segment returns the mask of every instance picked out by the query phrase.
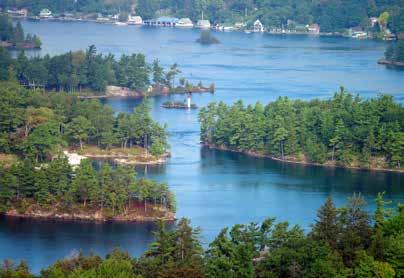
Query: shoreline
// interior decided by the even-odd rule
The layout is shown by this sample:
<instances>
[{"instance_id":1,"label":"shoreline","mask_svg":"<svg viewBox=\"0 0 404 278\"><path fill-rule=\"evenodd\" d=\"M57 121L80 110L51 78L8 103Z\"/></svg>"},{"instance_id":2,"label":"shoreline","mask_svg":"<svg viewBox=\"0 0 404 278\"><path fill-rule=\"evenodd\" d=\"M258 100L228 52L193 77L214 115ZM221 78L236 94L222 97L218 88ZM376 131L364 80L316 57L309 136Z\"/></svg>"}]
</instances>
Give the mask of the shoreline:
<instances>
[{"instance_id":1,"label":"shoreline","mask_svg":"<svg viewBox=\"0 0 404 278\"><path fill-rule=\"evenodd\" d=\"M236 150L229 148L225 146L220 146L209 144L202 143L202 146L211 149L228 152L238 153L250 156L250 157L263 158L267 158L276 161L284 163L292 164L296 164L306 166L315 166L329 168L331 169L334 168L358 170L370 171L387 172L400 173L404 173L404 170L399 169L383 168L367 168L351 166L341 166L330 164L324 164L304 161L283 159L266 154L264 154L252 151L244 151Z\"/></svg>"},{"instance_id":2,"label":"shoreline","mask_svg":"<svg viewBox=\"0 0 404 278\"><path fill-rule=\"evenodd\" d=\"M154 208L150 208L151 205L148 204L149 210L151 209L158 210L156 211L163 214L159 216L136 214L133 215L134 211L129 211L129 214L122 213L112 217L109 217L102 213L102 211L98 210L92 213L79 212L75 213L49 212L39 211L33 211L22 213L20 213L14 208L0 214L6 217L15 218L28 219L51 220L74 221L97 223L117 222L118 223L141 223L154 222L160 220L167 222L176 221L175 213L171 211L160 207L154 206Z\"/></svg>"},{"instance_id":3,"label":"shoreline","mask_svg":"<svg viewBox=\"0 0 404 278\"><path fill-rule=\"evenodd\" d=\"M377 62L378 64L387 66L391 66L396 67L401 69L404 68L404 62L398 62L385 59L379 59Z\"/></svg>"},{"instance_id":4,"label":"shoreline","mask_svg":"<svg viewBox=\"0 0 404 278\"><path fill-rule=\"evenodd\" d=\"M64 154L68 157L69 163L73 166L79 165L81 160L86 158L98 160L111 160L116 163L120 165L161 165L167 162L167 158L171 157L171 153L169 151L158 157L149 156L155 159L149 160L140 160L144 158L148 158L141 155L137 156L132 155L128 154L96 154L88 152L80 154L80 150L72 149L64 150Z\"/></svg>"},{"instance_id":5,"label":"shoreline","mask_svg":"<svg viewBox=\"0 0 404 278\"><path fill-rule=\"evenodd\" d=\"M215 89L214 84L212 84L208 87L200 86L196 86L188 90L184 87L177 87L171 90L165 87L152 89L152 91L148 92L144 92L134 91L124 87L110 85L106 87L106 91L101 94L78 95L78 98L83 99L94 99L115 98L119 99L120 98L124 99L129 98L137 99L145 97L164 96L172 95L177 94L186 94L190 93L195 94L204 93L208 93L215 94Z\"/></svg>"}]
</instances>

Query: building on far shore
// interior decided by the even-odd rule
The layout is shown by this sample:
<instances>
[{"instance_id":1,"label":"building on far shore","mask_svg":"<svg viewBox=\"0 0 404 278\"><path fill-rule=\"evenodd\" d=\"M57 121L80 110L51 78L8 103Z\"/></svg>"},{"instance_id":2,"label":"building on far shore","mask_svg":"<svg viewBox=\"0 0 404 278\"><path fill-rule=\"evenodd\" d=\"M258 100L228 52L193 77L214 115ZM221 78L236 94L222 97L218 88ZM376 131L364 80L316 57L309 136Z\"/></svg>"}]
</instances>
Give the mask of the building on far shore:
<instances>
[{"instance_id":1,"label":"building on far shore","mask_svg":"<svg viewBox=\"0 0 404 278\"><path fill-rule=\"evenodd\" d=\"M195 27L198 28L204 29L208 29L211 28L211 25L209 20L201 19L199 20L198 20Z\"/></svg>"},{"instance_id":2,"label":"building on far shore","mask_svg":"<svg viewBox=\"0 0 404 278\"><path fill-rule=\"evenodd\" d=\"M8 9L10 10L7 10L7 14L12 17L27 17L28 15L28 10L26 9L12 10Z\"/></svg>"},{"instance_id":3,"label":"building on far shore","mask_svg":"<svg viewBox=\"0 0 404 278\"><path fill-rule=\"evenodd\" d=\"M364 31L363 30L360 26L356 26L358 27L352 27L348 29L348 34L353 38L359 39L363 39L368 37L368 33Z\"/></svg>"},{"instance_id":4,"label":"building on far shore","mask_svg":"<svg viewBox=\"0 0 404 278\"><path fill-rule=\"evenodd\" d=\"M307 29L309 34L318 35L320 34L320 26L317 24L311 24L307 26Z\"/></svg>"},{"instance_id":5,"label":"building on far shore","mask_svg":"<svg viewBox=\"0 0 404 278\"><path fill-rule=\"evenodd\" d=\"M179 19L176 25L176 27L183 27L190 28L194 27L194 25L192 21L190 20L192 19L186 18L183 18Z\"/></svg>"},{"instance_id":6,"label":"building on far shore","mask_svg":"<svg viewBox=\"0 0 404 278\"><path fill-rule=\"evenodd\" d=\"M159 18L151 20L145 20L144 23L145 25L152 26L171 27L175 27L180 19L173 17L159 17Z\"/></svg>"},{"instance_id":7,"label":"building on far shore","mask_svg":"<svg viewBox=\"0 0 404 278\"><path fill-rule=\"evenodd\" d=\"M49 9L45 8L46 9L42 9L39 14L39 17L42 19L47 19L52 18L52 13Z\"/></svg>"},{"instance_id":8,"label":"building on far shore","mask_svg":"<svg viewBox=\"0 0 404 278\"><path fill-rule=\"evenodd\" d=\"M141 25L143 24L143 20L142 17L138 16L134 16L130 15L129 14L127 24L132 25Z\"/></svg>"},{"instance_id":9,"label":"building on far shore","mask_svg":"<svg viewBox=\"0 0 404 278\"><path fill-rule=\"evenodd\" d=\"M264 28L263 25L259 19L258 19L254 22L253 27L253 32L260 32L260 33L264 32Z\"/></svg>"}]
</instances>

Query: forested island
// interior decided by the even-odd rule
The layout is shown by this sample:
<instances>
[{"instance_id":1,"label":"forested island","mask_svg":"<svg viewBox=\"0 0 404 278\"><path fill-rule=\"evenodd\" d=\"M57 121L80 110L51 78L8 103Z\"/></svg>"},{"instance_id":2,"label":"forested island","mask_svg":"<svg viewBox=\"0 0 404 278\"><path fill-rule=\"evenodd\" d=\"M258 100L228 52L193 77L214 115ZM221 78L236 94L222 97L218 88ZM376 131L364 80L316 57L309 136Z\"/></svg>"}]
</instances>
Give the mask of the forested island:
<instances>
[{"instance_id":1,"label":"forested island","mask_svg":"<svg viewBox=\"0 0 404 278\"><path fill-rule=\"evenodd\" d=\"M135 180L133 170L120 167L113 169L106 164L99 171L95 171L89 160L85 159L73 167L63 153L75 151L85 157L122 158L114 153L119 149L119 154L126 154L126 164L153 162L165 155L167 146L167 135L165 128L151 119L148 106L145 102L139 106L130 114L122 113L115 115L110 107L102 104L97 100L82 100L68 93L46 93L41 90L26 89L14 81L0 82L0 212L14 216L59 218L93 220L154 220L160 218L167 220L173 220L174 200L166 185L143 179Z\"/></svg>"},{"instance_id":2,"label":"forested island","mask_svg":"<svg viewBox=\"0 0 404 278\"><path fill-rule=\"evenodd\" d=\"M14 25L10 18L6 15L5 15L0 12L0 47L4 47L12 50L25 49L39 49L41 46L41 41L39 37L35 35L29 34L25 35L24 31L20 22L18 22Z\"/></svg>"},{"instance_id":3,"label":"forested island","mask_svg":"<svg viewBox=\"0 0 404 278\"><path fill-rule=\"evenodd\" d=\"M29 58L21 51L15 59L7 50L0 48L0 80L7 80L15 77L22 85L32 88L42 88L48 91L58 91L73 92L80 96L91 98L92 97L112 96L125 97L140 97L174 93L203 92L214 92L214 84L204 88L201 82L197 85L193 85L183 78L179 78L177 86L175 80L180 71L177 64L173 64L166 72L156 59L151 64L147 63L144 54L123 55L117 60L112 54L104 55L97 53L96 47L92 45L85 51L68 52L64 54L53 56L46 55L42 57L37 56Z\"/></svg>"},{"instance_id":4,"label":"forested island","mask_svg":"<svg viewBox=\"0 0 404 278\"><path fill-rule=\"evenodd\" d=\"M382 95L373 99L365 100L346 92L342 87L340 92L336 93L333 98L326 100L315 99L310 101L291 100L286 97L281 97L265 106L260 103L246 106L240 101L231 106L221 103L212 103L201 109L199 116L201 127L201 140L204 145L213 148L241 152L256 156L262 156L284 161L299 163L358 168L404 171L401 162L404 156L404 108L393 100L392 96Z\"/></svg>"},{"instance_id":5,"label":"forested island","mask_svg":"<svg viewBox=\"0 0 404 278\"><path fill-rule=\"evenodd\" d=\"M121 153L126 154L128 160L153 161L165 155L167 151L167 133L164 127L153 121L150 115L150 108L146 103L142 103L131 114L123 113L115 115L110 107L102 104L97 100L82 100L75 96L67 93L46 93L40 90L26 89L14 81L0 82L0 153L11 154L16 154L22 159L29 158L39 163L51 160L54 155L65 150L73 150L85 156L88 150L89 156L99 154L107 158L114 158L114 155L108 156L109 152L119 149Z\"/></svg>"},{"instance_id":6,"label":"forested island","mask_svg":"<svg viewBox=\"0 0 404 278\"><path fill-rule=\"evenodd\" d=\"M404 68L404 40L399 40L399 41L392 43L387 49L385 53L385 59L379 60L379 64L384 64L388 66L391 66L400 68Z\"/></svg>"},{"instance_id":7,"label":"forested island","mask_svg":"<svg viewBox=\"0 0 404 278\"><path fill-rule=\"evenodd\" d=\"M40 277L46 278L57 277L175 277L311 277L404 277L403 255L404 249L404 206L399 204L397 209L390 209L390 202L383 201L383 194L379 194L376 200L377 208L373 216L365 208L365 203L361 195L352 195L345 206L337 208L330 197L318 211L317 217L307 233L298 225L292 226L287 222L276 222L274 218L268 218L259 224L253 223L245 225L237 224L230 229L225 227L204 251L200 239L200 228L192 228L188 219L181 219L174 228L169 230L160 221L155 234L155 242L151 243L148 250L138 258L134 258L124 251L118 249L114 250L104 258L94 254L86 256L81 253L77 253L67 258L61 259L41 272L39 276L31 274L26 263L22 262L17 264L7 260L0 266L0 277Z\"/></svg>"}]
</instances>

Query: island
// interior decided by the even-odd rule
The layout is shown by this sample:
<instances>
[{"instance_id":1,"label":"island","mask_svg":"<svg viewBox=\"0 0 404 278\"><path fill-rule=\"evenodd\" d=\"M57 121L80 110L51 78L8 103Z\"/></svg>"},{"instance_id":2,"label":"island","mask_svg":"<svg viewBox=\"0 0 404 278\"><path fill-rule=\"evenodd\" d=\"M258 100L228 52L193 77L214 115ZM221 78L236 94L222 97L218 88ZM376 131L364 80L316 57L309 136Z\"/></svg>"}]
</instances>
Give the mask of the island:
<instances>
[{"instance_id":1,"label":"island","mask_svg":"<svg viewBox=\"0 0 404 278\"><path fill-rule=\"evenodd\" d=\"M197 42L204 45L219 44L220 42L217 38L213 36L209 30L202 30L200 37L195 41Z\"/></svg>"},{"instance_id":2,"label":"island","mask_svg":"<svg viewBox=\"0 0 404 278\"><path fill-rule=\"evenodd\" d=\"M10 216L41 218L73 219L95 221L153 221L160 219L169 221L175 219L175 210L174 197L166 185L142 178L136 179L134 169L129 165L164 163L169 153L165 127L151 119L149 106L145 101L136 107L132 113L122 113L115 115L110 107L102 104L99 100L83 100L71 94L58 92L51 93L38 89L27 89L14 80L0 82L0 213ZM91 162L98 159L103 160L101 169L95 168ZM110 166L109 159L114 159L115 168Z\"/></svg>"},{"instance_id":3,"label":"island","mask_svg":"<svg viewBox=\"0 0 404 278\"><path fill-rule=\"evenodd\" d=\"M15 59L8 51L0 47L0 64L5 66L1 70L5 71L1 80L10 79L17 79L23 86L34 89L39 88L49 92L68 92L80 98L87 99L114 97L125 97L140 98L161 95L195 93L215 93L215 85L204 86L201 82L193 84L184 78L176 78L181 72L175 62L167 71L161 66L159 60L155 60L150 64L146 62L146 57L142 54L122 55L118 60L111 54L106 55L98 54L95 46L91 45L86 51L78 51L52 56L47 55L43 57L38 56L32 57L27 57L24 52L20 52ZM7 69L13 69L10 73ZM14 69L19 69L16 73Z\"/></svg>"},{"instance_id":4,"label":"island","mask_svg":"<svg viewBox=\"0 0 404 278\"><path fill-rule=\"evenodd\" d=\"M404 69L404 40L399 40L396 42L394 42L390 44L385 53L385 58L378 61L379 64L385 65L389 67L398 68Z\"/></svg>"},{"instance_id":5,"label":"island","mask_svg":"<svg viewBox=\"0 0 404 278\"><path fill-rule=\"evenodd\" d=\"M166 185L145 179L135 179L133 169L120 167L113 168L106 163L97 172L88 159L83 160L77 167L73 168L69 165L67 158L62 155L44 164L36 164L28 159L13 165L9 168L2 168L0 176L0 190L2 203L0 209L0 213L10 217L38 218L72 220L99 221L135 221L139 222L160 220L169 221L175 220L175 213L174 197Z\"/></svg>"},{"instance_id":6,"label":"island","mask_svg":"<svg viewBox=\"0 0 404 278\"><path fill-rule=\"evenodd\" d=\"M18 50L41 49L41 41L39 37L35 35L29 34L25 35L24 31L20 22L19 21L14 25L10 17L8 15L0 13L0 46L12 50Z\"/></svg>"},{"instance_id":7,"label":"island","mask_svg":"<svg viewBox=\"0 0 404 278\"><path fill-rule=\"evenodd\" d=\"M363 100L358 96L354 96L341 88L340 92L336 93L333 98L326 100L315 99L310 101L292 100L286 97L281 97L266 106L259 103L245 107L241 101L236 102L232 107L222 103L213 103L201 109L199 115L199 120L201 124L201 141L205 146L222 150L239 152L258 157L265 157L285 162L332 167L337 167L404 172L401 162L404 156L403 141L404 136L403 123L404 108L398 103L393 101L392 96L384 95L373 99Z\"/></svg>"}]
</instances>

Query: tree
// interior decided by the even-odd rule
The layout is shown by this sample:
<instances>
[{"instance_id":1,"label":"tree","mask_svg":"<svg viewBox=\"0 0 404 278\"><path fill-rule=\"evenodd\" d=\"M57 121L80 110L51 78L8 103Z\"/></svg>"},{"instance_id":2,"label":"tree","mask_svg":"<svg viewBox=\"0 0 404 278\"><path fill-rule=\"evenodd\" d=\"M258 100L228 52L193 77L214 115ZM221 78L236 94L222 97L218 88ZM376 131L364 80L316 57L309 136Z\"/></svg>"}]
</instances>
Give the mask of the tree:
<instances>
[{"instance_id":1,"label":"tree","mask_svg":"<svg viewBox=\"0 0 404 278\"><path fill-rule=\"evenodd\" d=\"M327 197L326 201L322 207L317 211L317 218L314 225L312 227L311 235L314 239L323 241L327 243L332 249L336 249L338 241L339 232L341 228L338 222L338 213L336 208L333 202L331 197Z\"/></svg>"},{"instance_id":2,"label":"tree","mask_svg":"<svg viewBox=\"0 0 404 278\"><path fill-rule=\"evenodd\" d=\"M160 61L157 59L155 59L152 64L153 79L152 77L152 79L155 84L159 84L163 82L164 80L164 71L162 67L160 65Z\"/></svg>"},{"instance_id":3,"label":"tree","mask_svg":"<svg viewBox=\"0 0 404 278\"><path fill-rule=\"evenodd\" d=\"M25 111L25 137L29 136L30 131L37 126L47 122L48 121L53 119L54 117L53 111L49 108L43 107L38 108L28 107Z\"/></svg>"},{"instance_id":4,"label":"tree","mask_svg":"<svg viewBox=\"0 0 404 278\"><path fill-rule=\"evenodd\" d=\"M97 180L95 171L91 164L91 160L85 159L81 161L79 166L75 172L75 176L72 182L71 191L75 196L76 200L83 202L83 206L86 207L88 201L93 202L98 198L100 190L98 181Z\"/></svg>"},{"instance_id":5,"label":"tree","mask_svg":"<svg viewBox=\"0 0 404 278\"><path fill-rule=\"evenodd\" d=\"M68 128L68 132L72 138L79 141L81 151L83 148L83 141L87 140L92 129L91 123L85 117L81 116L76 116L78 117L73 118L71 123L70 123Z\"/></svg>"}]
</instances>

